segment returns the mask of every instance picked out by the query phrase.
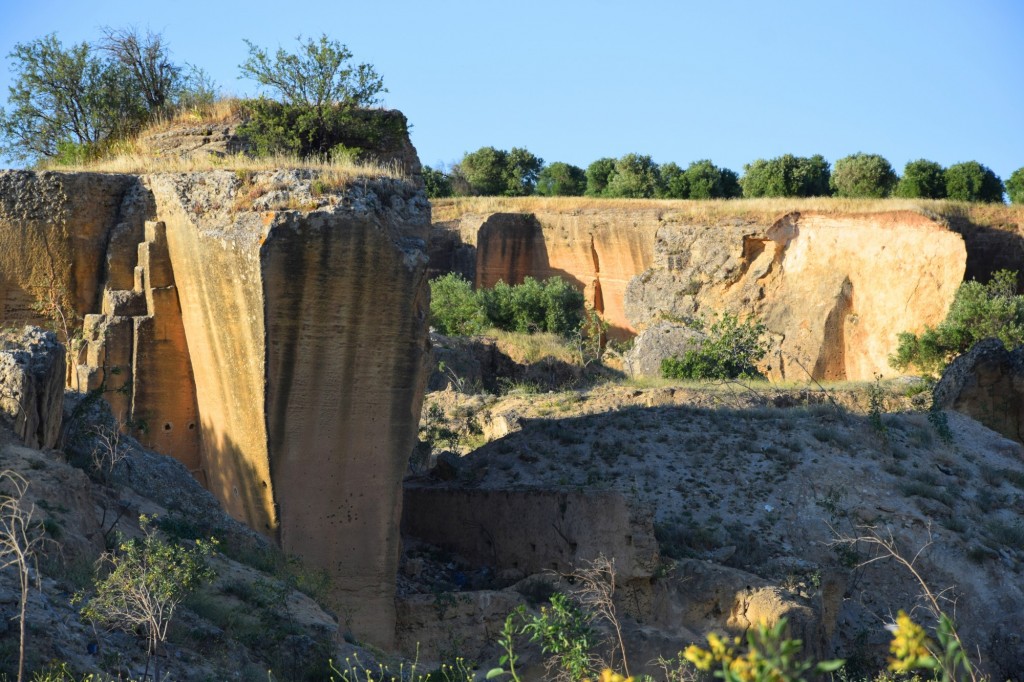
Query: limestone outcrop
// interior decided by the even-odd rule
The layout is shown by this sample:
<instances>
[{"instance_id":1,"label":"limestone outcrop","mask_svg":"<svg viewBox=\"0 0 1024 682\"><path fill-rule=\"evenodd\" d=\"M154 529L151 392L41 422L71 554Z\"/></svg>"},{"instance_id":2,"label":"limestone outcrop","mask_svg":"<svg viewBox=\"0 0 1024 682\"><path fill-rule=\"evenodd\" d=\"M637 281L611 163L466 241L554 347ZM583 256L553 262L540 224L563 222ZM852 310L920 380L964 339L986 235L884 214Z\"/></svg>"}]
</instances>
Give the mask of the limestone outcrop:
<instances>
[{"instance_id":1,"label":"limestone outcrop","mask_svg":"<svg viewBox=\"0 0 1024 682\"><path fill-rule=\"evenodd\" d=\"M12 424L14 432L28 448L53 448L60 434L64 390L65 350L52 332L29 326L18 332L4 333L0 350L0 413Z\"/></svg>"},{"instance_id":2,"label":"limestone outcrop","mask_svg":"<svg viewBox=\"0 0 1024 682\"><path fill-rule=\"evenodd\" d=\"M658 231L655 266L632 281L626 293L625 312L634 325L643 328L663 316L684 318L727 311L760 319L774 337L766 374L781 379L870 380L875 374L892 375L887 358L896 350L897 334L941 322L965 273L966 251L961 237L922 215L906 212L843 216L793 213L768 226L739 221L726 225L666 225Z\"/></svg>"},{"instance_id":3,"label":"limestone outcrop","mask_svg":"<svg viewBox=\"0 0 1024 682\"><path fill-rule=\"evenodd\" d=\"M423 247L430 211L421 193L409 183L383 180L349 188L311 211L232 212L232 201L242 182L231 172L199 175L156 176L147 179L166 233L192 366L203 447L203 466L208 486L234 516L279 539L284 549L331 573L338 607L349 613L366 638L387 644L393 636L393 595L399 548L400 483L414 442L426 375L428 308ZM267 187L291 186L294 193L309 192L310 174L281 172L265 179Z\"/></svg>"},{"instance_id":4,"label":"limestone outcrop","mask_svg":"<svg viewBox=\"0 0 1024 682\"><path fill-rule=\"evenodd\" d=\"M144 176L0 172L0 318L7 322L45 319L72 337L81 323L83 342L69 363L68 383L77 390L101 393L110 402L115 416L144 445L179 459L221 502L227 511L331 576L334 606L360 637L386 647L394 637L394 577L398 562L401 483L415 440L429 357L425 244L431 211L416 179L352 178L295 170L252 173L218 171ZM52 446L51 427L30 423L23 430ZM63 363L56 384L64 384Z\"/></svg>"}]
</instances>

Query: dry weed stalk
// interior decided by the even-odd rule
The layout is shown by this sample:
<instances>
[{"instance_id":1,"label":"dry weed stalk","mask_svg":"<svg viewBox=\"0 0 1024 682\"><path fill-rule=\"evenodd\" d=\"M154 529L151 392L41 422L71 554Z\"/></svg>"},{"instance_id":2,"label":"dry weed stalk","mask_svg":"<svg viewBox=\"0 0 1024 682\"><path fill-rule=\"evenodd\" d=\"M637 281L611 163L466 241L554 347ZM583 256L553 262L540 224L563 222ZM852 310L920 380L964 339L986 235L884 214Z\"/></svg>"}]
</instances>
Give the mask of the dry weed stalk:
<instances>
[{"instance_id":1,"label":"dry weed stalk","mask_svg":"<svg viewBox=\"0 0 1024 682\"><path fill-rule=\"evenodd\" d=\"M617 648L622 658L625 675L630 676L629 668L621 626L614 601L616 586L616 572L614 559L600 554L585 567L576 569L572 575L579 584L579 588L575 596L582 609L594 617L607 621L614 629L617 641L612 651L612 656L606 667L614 669L615 648Z\"/></svg>"},{"instance_id":2,"label":"dry weed stalk","mask_svg":"<svg viewBox=\"0 0 1024 682\"><path fill-rule=\"evenodd\" d=\"M16 472L5 469L0 475L0 484L8 484L14 491L0 495L0 570L14 565L18 570L20 590L18 682L23 681L25 652L27 599L31 583L30 576L30 568L34 563L36 553L43 540L36 524L33 524L34 505L25 507L24 496L29 484L25 478Z\"/></svg>"},{"instance_id":3,"label":"dry weed stalk","mask_svg":"<svg viewBox=\"0 0 1024 682\"><path fill-rule=\"evenodd\" d=\"M949 621L948 634L955 643L959 652L963 652L963 668L971 682L981 682L985 679L974 664L966 655L967 650L955 626L955 599L945 595L954 588L947 588L936 593L932 590L917 567L917 563L925 551L933 542L929 528L928 539L909 560L900 551L891 530L887 528L884 535L875 527L858 527L862 534L855 537L841 535L831 545L855 545L859 543L875 548L877 555L858 564L858 569L881 560L892 559L907 570L918 584L921 590L920 597L924 603L926 609L937 622ZM947 615L942 606L943 602L947 603L953 615ZM935 658L940 662L945 660L940 652L934 652ZM947 676L955 674L955 670L942 669Z\"/></svg>"},{"instance_id":4,"label":"dry weed stalk","mask_svg":"<svg viewBox=\"0 0 1024 682\"><path fill-rule=\"evenodd\" d=\"M90 432L95 436L95 444L90 454L91 462L93 469L102 480L106 480L108 476L112 474L118 463L125 459L128 453L126 448L121 447L121 443L123 422L119 421L112 425L104 424L98 424L90 428Z\"/></svg>"}]
</instances>

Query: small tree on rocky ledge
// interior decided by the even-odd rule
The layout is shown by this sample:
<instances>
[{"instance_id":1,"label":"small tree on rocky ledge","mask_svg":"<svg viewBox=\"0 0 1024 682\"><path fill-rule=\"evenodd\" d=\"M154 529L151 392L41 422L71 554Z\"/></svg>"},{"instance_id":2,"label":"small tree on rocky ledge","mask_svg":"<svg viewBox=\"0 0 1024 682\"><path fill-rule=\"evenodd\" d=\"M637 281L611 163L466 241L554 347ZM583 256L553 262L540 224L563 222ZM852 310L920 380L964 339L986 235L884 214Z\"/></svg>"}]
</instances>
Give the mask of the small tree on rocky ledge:
<instances>
[{"instance_id":1,"label":"small tree on rocky ledge","mask_svg":"<svg viewBox=\"0 0 1024 682\"><path fill-rule=\"evenodd\" d=\"M193 590L214 577L214 573L208 565L208 558L212 555L216 542L198 540L190 547L164 542L150 525L151 519L143 515L140 519L143 538L122 541L117 551L104 554L99 565L111 569L105 578L95 580L96 593L81 610L84 617L106 627L132 633L140 629L145 633L148 645L147 674L150 660L154 662L154 679L160 679L157 655L159 646L166 640L169 627L177 607Z\"/></svg>"},{"instance_id":2,"label":"small tree on rocky ledge","mask_svg":"<svg viewBox=\"0 0 1024 682\"><path fill-rule=\"evenodd\" d=\"M250 55L239 67L241 78L251 79L270 90L276 99L261 98L248 104L249 121L239 129L239 134L250 139L261 155L282 152L297 153L303 156L329 154L336 145L337 131L345 126L353 109L380 104L379 94L387 92L380 76L370 63L351 64L353 54L345 45L322 34L318 39L298 37L299 47L295 54L279 48L272 58L265 49L245 39Z\"/></svg>"}]
</instances>

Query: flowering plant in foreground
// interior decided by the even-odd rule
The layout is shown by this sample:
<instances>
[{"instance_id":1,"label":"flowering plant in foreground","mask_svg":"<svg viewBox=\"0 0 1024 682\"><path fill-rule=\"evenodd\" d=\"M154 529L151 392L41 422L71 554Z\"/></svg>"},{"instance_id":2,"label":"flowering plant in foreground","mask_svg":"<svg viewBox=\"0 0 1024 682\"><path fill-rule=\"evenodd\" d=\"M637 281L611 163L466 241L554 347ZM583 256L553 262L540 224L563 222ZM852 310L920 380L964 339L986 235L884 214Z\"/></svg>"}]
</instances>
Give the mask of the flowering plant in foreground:
<instances>
[{"instance_id":1,"label":"flowering plant in foreground","mask_svg":"<svg viewBox=\"0 0 1024 682\"><path fill-rule=\"evenodd\" d=\"M738 637L730 639L721 637L715 633L708 634L709 649L705 650L696 645L689 646L683 653L684 658L701 671L714 671L716 676L728 682L802 682L806 673L822 673L835 671L844 665L842 660L825 661L814 664L803 660L799 655L802 648L802 640L784 638L786 620L782 619L773 627L761 626L747 633L747 649L744 654L737 651L742 639Z\"/></svg>"}]
</instances>

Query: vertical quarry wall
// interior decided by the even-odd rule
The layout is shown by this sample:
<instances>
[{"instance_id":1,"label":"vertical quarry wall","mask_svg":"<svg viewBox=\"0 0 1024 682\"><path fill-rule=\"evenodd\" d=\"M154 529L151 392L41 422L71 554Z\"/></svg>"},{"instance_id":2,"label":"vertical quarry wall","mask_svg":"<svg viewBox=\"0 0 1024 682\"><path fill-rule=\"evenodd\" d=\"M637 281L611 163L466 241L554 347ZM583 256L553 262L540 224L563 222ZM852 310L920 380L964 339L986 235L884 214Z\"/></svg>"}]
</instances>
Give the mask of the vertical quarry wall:
<instances>
[{"instance_id":1,"label":"vertical quarry wall","mask_svg":"<svg viewBox=\"0 0 1024 682\"><path fill-rule=\"evenodd\" d=\"M204 469L208 485L234 515L278 538L285 551L297 553L332 576L335 604L362 637L385 645L393 638L395 577L399 551L400 484L415 438L426 375L428 296L424 247L430 208L415 188L405 183L384 181L350 191L344 202L308 211L231 212L239 181L232 173L196 176L159 176L150 179L159 218L165 222L169 252L182 302L183 323L193 367L202 432ZM285 180L302 191L302 177Z\"/></svg>"},{"instance_id":2,"label":"vertical quarry wall","mask_svg":"<svg viewBox=\"0 0 1024 682\"><path fill-rule=\"evenodd\" d=\"M0 171L0 318L7 324L27 322L48 324L62 316L70 327L86 314L97 311L106 273L107 246L113 231L120 225L130 223L141 229L140 215L133 209L137 205L136 178L126 175L16 171Z\"/></svg>"},{"instance_id":3,"label":"vertical quarry wall","mask_svg":"<svg viewBox=\"0 0 1024 682\"><path fill-rule=\"evenodd\" d=\"M626 315L640 328L664 317L683 318L726 310L763 320L772 336L769 376L788 379L869 380L876 374L893 375L887 359L896 350L898 333L937 324L943 319L964 276L967 252L960 236L932 220L913 212L846 215L790 214L769 225L740 221L718 225L684 224L663 226L658 233L655 266L632 281L626 295Z\"/></svg>"},{"instance_id":4,"label":"vertical quarry wall","mask_svg":"<svg viewBox=\"0 0 1024 682\"><path fill-rule=\"evenodd\" d=\"M359 637L386 647L394 637L394 588L400 544L401 480L415 441L429 355L425 241L431 212L419 186L403 180L319 181L314 195L310 170L241 175L223 171L145 176L0 172L0 318L7 323L38 320L50 302L66 316L70 333L81 323L84 342L71 362L67 380L74 389L103 391L115 412L144 444L182 460L229 511L330 575L335 609Z\"/></svg>"},{"instance_id":5,"label":"vertical quarry wall","mask_svg":"<svg viewBox=\"0 0 1024 682\"><path fill-rule=\"evenodd\" d=\"M895 350L899 331L918 331L943 319L970 260L962 236L940 223L910 211L846 215L795 213L770 221L736 218L705 220L671 210L671 206L639 206L635 209L611 208L468 215L433 227L431 253L439 263L471 277L478 287L560 274L584 288L586 298L621 336L639 332L659 320L709 316L725 311L761 319L771 332L773 352L769 374L777 378L870 380L875 374L892 375L887 359ZM1007 243L1011 235L989 235L969 226L961 230L975 244ZM976 272L984 270L984 254L972 261ZM469 268L469 249L475 255Z\"/></svg>"},{"instance_id":6,"label":"vertical quarry wall","mask_svg":"<svg viewBox=\"0 0 1024 682\"><path fill-rule=\"evenodd\" d=\"M634 211L584 209L568 212L502 213L463 216L456 225L434 232L442 242L454 232L460 235L459 244L475 246L474 265L471 278L477 287L490 287L499 281L518 285L527 275L539 279L560 276L583 288L586 302L603 315L616 336L625 336L635 331L624 313L623 304L625 289L631 278L647 269L653 260L655 235L660 223L661 212L650 208ZM443 262L446 252L457 254L447 260L456 263L465 263L466 257L450 247L431 250L431 257Z\"/></svg>"}]
</instances>

